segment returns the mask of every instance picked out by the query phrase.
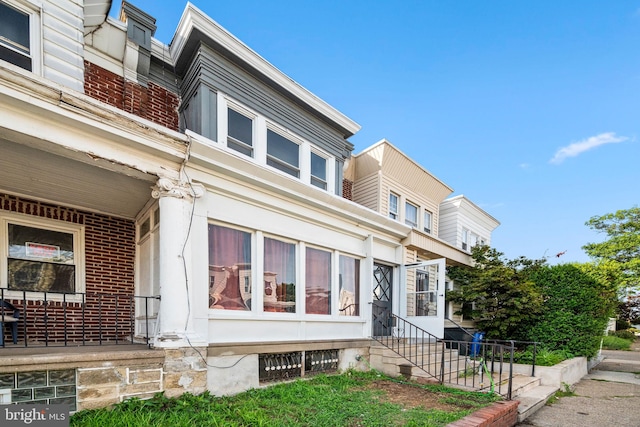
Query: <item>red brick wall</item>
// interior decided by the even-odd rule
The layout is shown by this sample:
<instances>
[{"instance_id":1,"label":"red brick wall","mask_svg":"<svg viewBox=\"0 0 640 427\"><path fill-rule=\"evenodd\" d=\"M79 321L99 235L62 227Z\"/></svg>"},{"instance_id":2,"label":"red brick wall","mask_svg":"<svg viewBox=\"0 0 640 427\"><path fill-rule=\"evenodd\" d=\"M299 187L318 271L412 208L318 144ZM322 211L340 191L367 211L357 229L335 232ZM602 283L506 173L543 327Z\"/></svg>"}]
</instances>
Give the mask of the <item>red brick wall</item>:
<instances>
[{"instance_id":1,"label":"red brick wall","mask_svg":"<svg viewBox=\"0 0 640 427\"><path fill-rule=\"evenodd\" d=\"M353 200L352 192L353 190L353 181L351 181L347 179L343 179L343 186L342 197L348 200Z\"/></svg>"},{"instance_id":2,"label":"red brick wall","mask_svg":"<svg viewBox=\"0 0 640 427\"><path fill-rule=\"evenodd\" d=\"M177 131L179 126L178 108L180 100L178 95L154 83L148 82L148 88L132 82L125 82L124 78L85 60L85 78L84 87L86 95L148 120Z\"/></svg>"},{"instance_id":3,"label":"red brick wall","mask_svg":"<svg viewBox=\"0 0 640 427\"><path fill-rule=\"evenodd\" d=\"M455 422L448 424L447 427L511 427L516 425L517 421L519 401L503 401L497 402L490 406L481 409Z\"/></svg>"},{"instance_id":4,"label":"red brick wall","mask_svg":"<svg viewBox=\"0 0 640 427\"><path fill-rule=\"evenodd\" d=\"M22 300L11 300L25 313L27 334L29 341L43 341L46 335L49 341L63 341L66 326L67 335L66 339L70 341L85 339L91 341L99 340L101 334L104 339L113 339L117 333L119 339L130 335L132 328L135 261L135 221L117 218L95 213L24 199L14 196L0 193L0 210L83 225L85 229L85 268L86 298L84 304L73 302L49 301L45 304L42 299L28 299L26 311ZM25 324L21 321L19 329L19 339L23 339ZM47 299L61 296L51 293ZM72 297L68 295L67 300L72 301Z\"/></svg>"}]
</instances>

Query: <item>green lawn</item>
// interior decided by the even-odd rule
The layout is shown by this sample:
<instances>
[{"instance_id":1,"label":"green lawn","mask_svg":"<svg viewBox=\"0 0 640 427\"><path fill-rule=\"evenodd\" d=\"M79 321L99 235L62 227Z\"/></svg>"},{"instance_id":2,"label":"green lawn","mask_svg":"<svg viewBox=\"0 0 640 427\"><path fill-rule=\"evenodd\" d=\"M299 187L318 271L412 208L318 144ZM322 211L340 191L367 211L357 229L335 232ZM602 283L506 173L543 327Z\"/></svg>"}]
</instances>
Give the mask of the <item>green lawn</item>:
<instances>
[{"instance_id":1,"label":"green lawn","mask_svg":"<svg viewBox=\"0 0 640 427\"><path fill-rule=\"evenodd\" d=\"M231 397L215 397L207 393L196 396L187 394L175 399L168 399L161 395L149 400L132 399L109 409L82 411L72 415L70 426L116 427L121 426L133 427L164 426L178 427L207 426L303 426L317 427L362 426L444 426L500 399L499 396L482 393L467 392L436 385L421 385L387 377L375 372L349 372L339 375L320 375L308 380L301 380L248 391Z\"/></svg>"}]
</instances>

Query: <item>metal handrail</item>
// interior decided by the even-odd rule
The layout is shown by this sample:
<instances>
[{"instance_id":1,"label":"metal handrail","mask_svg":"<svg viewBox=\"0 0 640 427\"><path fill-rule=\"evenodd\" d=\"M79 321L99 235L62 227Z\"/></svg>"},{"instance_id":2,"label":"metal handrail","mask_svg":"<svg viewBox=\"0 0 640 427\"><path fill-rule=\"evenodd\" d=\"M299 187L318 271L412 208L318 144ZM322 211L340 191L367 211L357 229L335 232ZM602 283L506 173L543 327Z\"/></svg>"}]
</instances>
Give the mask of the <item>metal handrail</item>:
<instances>
[{"instance_id":1,"label":"metal handrail","mask_svg":"<svg viewBox=\"0 0 640 427\"><path fill-rule=\"evenodd\" d=\"M149 346L151 342L149 333L150 301L160 300L160 296L144 296L128 294L116 294L93 292L53 292L17 291L0 288L0 299L14 302L20 310L19 327L22 332L21 344L25 347L54 347L133 344L142 340ZM145 330L143 334L136 335L135 326L136 319L144 316ZM4 339L0 348L7 348ZM136 305L141 309L136 312ZM141 304L135 303L142 300Z\"/></svg>"},{"instance_id":2,"label":"metal handrail","mask_svg":"<svg viewBox=\"0 0 640 427\"><path fill-rule=\"evenodd\" d=\"M512 341L507 344L487 342L475 342L439 339L434 335L414 324L390 312L387 318L378 319L378 323L373 326L383 333L377 335L372 332L372 338L402 357L412 365L417 367L442 384L446 383L459 385L479 390L484 390L497 388L496 392L510 400L512 396L513 366L513 359L514 345ZM505 392L503 378L504 374L508 375ZM496 373L498 377L498 382L495 388L493 377ZM509 365L508 372L504 373L507 356ZM487 386L487 379L491 385Z\"/></svg>"},{"instance_id":3,"label":"metal handrail","mask_svg":"<svg viewBox=\"0 0 640 427\"><path fill-rule=\"evenodd\" d=\"M533 345L532 358L532 372L530 376L535 377L536 362L537 352L537 348L539 344L543 344L541 342L533 341L509 340L488 339L487 342L506 343L511 343L515 346L519 344Z\"/></svg>"},{"instance_id":4,"label":"metal handrail","mask_svg":"<svg viewBox=\"0 0 640 427\"><path fill-rule=\"evenodd\" d=\"M450 318L449 318L444 319L452 323L458 328L462 330L463 332L471 337L474 335L465 328L452 319Z\"/></svg>"}]
</instances>

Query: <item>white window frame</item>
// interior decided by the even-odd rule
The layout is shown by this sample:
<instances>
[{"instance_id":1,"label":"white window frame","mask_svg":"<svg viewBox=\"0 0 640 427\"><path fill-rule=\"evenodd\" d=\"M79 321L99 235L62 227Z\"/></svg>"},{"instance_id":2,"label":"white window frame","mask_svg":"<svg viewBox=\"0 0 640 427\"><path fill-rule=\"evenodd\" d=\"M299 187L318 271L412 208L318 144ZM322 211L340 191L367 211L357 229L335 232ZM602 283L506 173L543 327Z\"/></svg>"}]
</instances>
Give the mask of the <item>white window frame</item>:
<instances>
[{"instance_id":1,"label":"white window frame","mask_svg":"<svg viewBox=\"0 0 640 427\"><path fill-rule=\"evenodd\" d=\"M394 220L398 220L399 218L399 209L400 199L399 195L391 191L389 192L388 207L388 212L389 218L393 219ZM392 198L395 198L396 203L395 204L395 210L392 210Z\"/></svg>"},{"instance_id":2,"label":"white window frame","mask_svg":"<svg viewBox=\"0 0 640 427\"><path fill-rule=\"evenodd\" d=\"M43 291L8 290L8 246L9 242L8 225L12 224L72 234L74 247L75 285L74 293L78 294L86 292L85 267L85 227L81 225L72 223L10 212L0 212L0 225L2 229L2 237L0 247L0 287L4 289L5 298L14 298L21 299L25 294L27 299L38 300L42 298ZM63 301L63 295L55 292L47 292L47 300ZM70 302L82 302L82 295L67 295L65 301Z\"/></svg>"},{"instance_id":3,"label":"white window frame","mask_svg":"<svg viewBox=\"0 0 640 427\"><path fill-rule=\"evenodd\" d=\"M256 149L257 135L259 130L257 125L258 115L250 110L232 101L227 98L225 104L225 108L221 108L224 114L222 122L218 126L222 135L224 143L226 148L234 153L238 153L244 157L255 158L256 156ZM252 122L252 138L250 146L244 142L229 136L228 119L229 109L251 120ZM248 155L229 146L229 140L231 138L233 143L245 148L252 154Z\"/></svg>"},{"instance_id":4,"label":"white window frame","mask_svg":"<svg viewBox=\"0 0 640 427\"><path fill-rule=\"evenodd\" d=\"M423 216L423 231L429 234L432 234L433 228L433 215L430 211L426 210L425 209Z\"/></svg>"},{"instance_id":5,"label":"white window frame","mask_svg":"<svg viewBox=\"0 0 640 427\"><path fill-rule=\"evenodd\" d=\"M466 251L470 250L469 245L469 230L465 228L462 228L461 239L461 245L462 249Z\"/></svg>"},{"instance_id":6,"label":"white window frame","mask_svg":"<svg viewBox=\"0 0 640 427\"><path fill-rule=\"evenodd\" d=\"M420 210L419 206L409 201L405 201L405 224L410 226L413 228L417 228L419 224L419 214ZM406 209L410 206L414 208L415 208L415 223L414 221L410 221L408 217L408 209Z\"/></svg>"},{"instance_id":7,"label":"white window frame","mask_svg":"<svg viewBox=\"0 0 640 427\"><path fill-rule=\"evenodd\" d=\"M330 179L329 171L330 157L323 153L319 150L314 147L310 150L309 163L309 170L310 175L309 182L312 186L325 190L329 190L329 177ZM313 175L311 161L312 163L312 157L314 154L319 157L325 159L325 179L323 180ZM314 179L324 183L324 188L318 186L313 183Z\"/></svg>"},{"instance_id":8,"label":"white window frame","mask_svg":"<svg viewBox=\"0 0 640 427\"><path fill-rule=\"evenodd\" d=\"M41 37L42 31L41 27L42 5L41 1L27 0L0 0L0 2L13 8L29 16L29 40L30 44L29 49L29 56L31 60L31 70L27 70L21 67L9 63L1 59L0 60L9 65L25 71L40 75L42 74L42 44Z\"/></svg>"},{"instance_id":9,"label":"white window frame","mask_svg":"<svg viewBox=\"0 0 640 427\"><path fill-rule=\"evenodd\" d=\"M267 122L265 131L264 148L265 155L264 162L269 168L287 176L298 179L303 180L303 166L308 166L310 172L310 156L303 156L304 147L303 146L305 142L300 138L287 130L283 129L271 122ZM268 131L272 131L272 132L297 145L298 147L298 166L293 166L279 158L268 155ZM297 171L298 175L297 177L268 164L269 158L274 159L275 163L280 163Z\"/></svg>"}]
</instances>

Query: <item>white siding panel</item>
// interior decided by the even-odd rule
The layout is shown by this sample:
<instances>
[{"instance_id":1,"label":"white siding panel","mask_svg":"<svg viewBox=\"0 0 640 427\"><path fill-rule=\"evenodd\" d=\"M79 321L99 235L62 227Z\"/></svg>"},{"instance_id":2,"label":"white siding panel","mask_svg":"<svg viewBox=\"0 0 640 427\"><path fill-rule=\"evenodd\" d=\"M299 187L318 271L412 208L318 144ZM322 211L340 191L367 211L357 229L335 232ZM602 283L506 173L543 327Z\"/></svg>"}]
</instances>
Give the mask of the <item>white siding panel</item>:
<instances>
[{"instance_id":1,"label":"white siding panel","mask_svg":"<svg viewBox=\"0 0 640 427\"><path fill-rule=\"evenodd\" d=\"M70 2L46 2L43 6L42 24L43 32L43 74L46 78L78 91L83 91L84 83L83 50L83 30L82 9L81 5Z\"/></svg>"},{"instance_id":2,"label":"white siding panel","mask_svg":"<svg viewBox=\"0 0 640 427\"><path fill-rule=\"evenodd\" d=\"M379 202L378 204L379 195L377 173L368 177L355 182L353 188L353 201L372 210L380 212L378 210Z\"/></svg>"}]
</instances>

